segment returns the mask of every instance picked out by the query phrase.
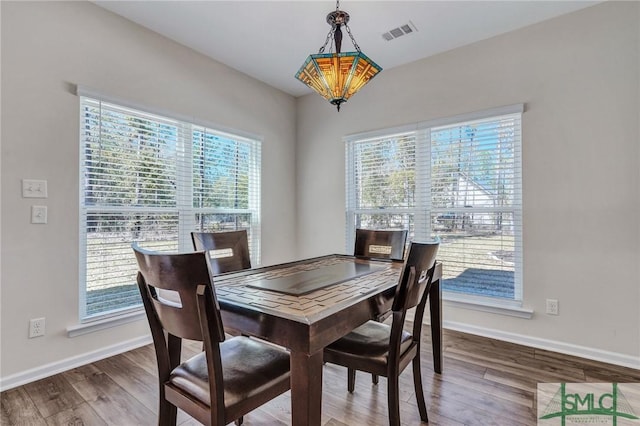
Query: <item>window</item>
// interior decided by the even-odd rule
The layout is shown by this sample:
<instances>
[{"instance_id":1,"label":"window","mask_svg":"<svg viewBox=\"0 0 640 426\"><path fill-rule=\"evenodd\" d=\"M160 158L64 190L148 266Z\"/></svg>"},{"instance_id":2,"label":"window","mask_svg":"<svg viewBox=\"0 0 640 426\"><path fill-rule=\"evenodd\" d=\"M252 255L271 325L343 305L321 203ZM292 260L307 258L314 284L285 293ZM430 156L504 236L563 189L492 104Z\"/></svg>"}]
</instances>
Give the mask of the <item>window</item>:
<instances>
[{"instance_id":1,"label":"window","mask_svg":"<svg viewBox=\"0 0 640 426\"><path fill-rule=\"evenodd\" d=\"M141 302L136 283L137 266L131 247L132 241L152 250L168 251L193 250L189 232L246 229L248 232L253 264L259 264L260 216L260 174L261 146L259 141L218 131L194 124L118 105L90 97L80 96L80 144L81 148L80 187L80 239L81 297L80 316L83 322L140 308Z\"/></svg>"},{"instance_id":2,"label":"window","mask_svg":"<svg viewBox=\"0 0 640 426\"><path fill-rule=\"evenodd\" d=\"M521 142L521 122L522 104L477 114L372 133L346 137L347 173L347 239L350 248L355 228L388 229L408 229L410 238L418 240L436 236L440 238L439 260L444 264L443 288L449 295L503 301L522 301Z\"/></svg>"}]
</instances>

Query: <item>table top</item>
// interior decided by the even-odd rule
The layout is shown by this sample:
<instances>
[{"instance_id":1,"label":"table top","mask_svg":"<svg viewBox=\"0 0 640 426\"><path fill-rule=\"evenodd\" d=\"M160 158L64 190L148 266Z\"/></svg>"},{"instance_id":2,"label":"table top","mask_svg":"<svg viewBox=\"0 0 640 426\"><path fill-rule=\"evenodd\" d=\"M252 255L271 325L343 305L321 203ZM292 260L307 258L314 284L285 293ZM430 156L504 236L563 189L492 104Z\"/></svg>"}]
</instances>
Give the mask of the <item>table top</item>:
<instances>
[{"instance_id":1,"label":"table top","mask_svg":"<svg viewBox=\"0 0 640 426\"><path fill-rule=\"evenodd\" d=\"M385 293L384 302L392 299L402 265L400 262L381 261L358 259L352 256L330 255L301 261L221 275L214 279L215 292L220 303L287 318L292 321L307 324L313 323L330 316L348 306L381 293ZM375 265L371 272L354 278L336 279L336 283L304 294L296 295L251 286L252 283L259 283L265 280L280 280L286 277L300 276L303 271L331 270L336 271L341 269L334 266L355 263Z\"/></svg>"},{"instance_id":2,"label":"table top","mask_svg":"<svg viewBox=\"0 0 640 426\"><path fill-rule=\"evenodd\" d=\"M328 265L322 265L317 268L311 270L305 269L291 274L281 275L275 277L263 278L256 280L251 280L247 285L248 287L274 291L280 293L288 294L298 296L306 294L369 274L383 267L374 265L356 262L340 262Z\"/></svg>"},{"instance_id":3,"label":"table top","mask_svg":"<svg viewBox=\"0 0 640 426\"><path fill-rule=\"evenodd\" d=\"M291 407L293 425L319 426L322 417L323 351L325 347L350 332L358 326L387 312L391 308L403 262L366 260L342 255L332 255L295 262L214 276L214 285L225 329L249 336L255 336L288 348L290 352L291 372ZM300 295L294 295L248 286L251 282L295 276L307 271L314 271L337 265L356 263L375 265L374 272ZM438 282L430 291L430 309L434 367L437 372L441 372L441 335L440 286L441 266L436 265Z\"/></svg>"}]
</instances>

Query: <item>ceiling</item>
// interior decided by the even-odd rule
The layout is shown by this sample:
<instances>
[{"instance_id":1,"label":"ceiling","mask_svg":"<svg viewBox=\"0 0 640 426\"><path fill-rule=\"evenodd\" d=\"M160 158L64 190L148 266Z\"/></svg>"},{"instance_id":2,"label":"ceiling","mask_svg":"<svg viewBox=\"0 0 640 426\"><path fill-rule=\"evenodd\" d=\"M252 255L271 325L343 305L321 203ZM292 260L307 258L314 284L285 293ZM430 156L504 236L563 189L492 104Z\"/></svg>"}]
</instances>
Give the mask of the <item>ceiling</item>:
<instances>
[{"instance_id":1,"label":"ceiling","mask_svg":"<svg viewBox=\"0 0 640 426\"><path fill-rule=\"evenodd\" d=\"M236 1L93 1L98 5L294 96L301 96L312 91L293 77L309 54L318 53L330 29L325 16L336 8L334 1ZM380 1L343 0L339 7L350 14L349 26L357 43L365 54L386 70L398 66L596 4L600 1ZM382 34L406 24L412 25L416 31L386 42ZM345 31L342 51L355 50Z\"/></svg>"}]
</instances>

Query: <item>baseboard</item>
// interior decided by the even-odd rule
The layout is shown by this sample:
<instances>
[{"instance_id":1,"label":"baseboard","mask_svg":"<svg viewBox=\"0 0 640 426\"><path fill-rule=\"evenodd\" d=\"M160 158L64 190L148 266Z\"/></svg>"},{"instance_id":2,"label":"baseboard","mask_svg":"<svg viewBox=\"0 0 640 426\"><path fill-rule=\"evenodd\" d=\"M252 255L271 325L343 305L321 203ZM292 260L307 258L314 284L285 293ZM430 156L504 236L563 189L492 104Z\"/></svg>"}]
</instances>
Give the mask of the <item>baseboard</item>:
<instances>
[{"instance_id":1,"label":"baseboard","mask_svg":"<svg viewBox=\"0 0 640 426\"><path fill-rule=\"evenodd\" d=\"M628 355L562 342L491 329L455 322L445 320L443 323L443 328L495 339L560 353L631 368L640 369L640 357Z\"/></svg>"},{"instance_id":2,"label":"baseboard","mask_svg":"<svg viewBox=\"0 0 640 426\"><path fill-rule=\"evenodd\" d=\"M5 377L0 378L0 392L48 377L97 361L129 351L148 344L152 342L151 336L149 335L130 340L111 346L103 348L99 350L76 356L25 371Z\"/></svg>"}]
</instances>

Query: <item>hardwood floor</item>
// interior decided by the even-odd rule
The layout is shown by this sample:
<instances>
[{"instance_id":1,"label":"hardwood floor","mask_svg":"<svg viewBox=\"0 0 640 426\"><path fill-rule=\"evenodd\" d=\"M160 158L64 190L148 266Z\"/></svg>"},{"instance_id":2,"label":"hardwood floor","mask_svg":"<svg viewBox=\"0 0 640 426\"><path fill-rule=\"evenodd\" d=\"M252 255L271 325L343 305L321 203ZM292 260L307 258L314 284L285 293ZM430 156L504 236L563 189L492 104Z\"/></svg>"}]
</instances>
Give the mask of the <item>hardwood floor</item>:
<instances>
[{"instance_id":1,"label":"hardwood floor","mask_svg":"<svg viewBox=\"0 0 640 426\"><path fill-rule=\"evenodd\" d=\"M640 382L640 371L451 331L444 330L444 368L441 376L433 372L428 332L422 348L422 371L430 425L536 425L536 386L538 382ZM1 425L156 425L157 389L154 348L150 345L1 393ZM386 381L382 377L378 386L372 385L370 375L358 372L355 393L349 394L346 389L346 369L327 364L324 371L322 424L326 426L363 425L387 425ZM245 417L245 426L290 425L290 394L286 393ZM411 368L407 368L401 376L401 419L403 425L418 425L420 421L414 395ZM200 424L180 411L177 424L188 426ZM184 351L186 357L198 350L198 345L188 344Z\"/></svg>"}]
</instances>

